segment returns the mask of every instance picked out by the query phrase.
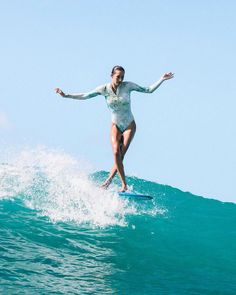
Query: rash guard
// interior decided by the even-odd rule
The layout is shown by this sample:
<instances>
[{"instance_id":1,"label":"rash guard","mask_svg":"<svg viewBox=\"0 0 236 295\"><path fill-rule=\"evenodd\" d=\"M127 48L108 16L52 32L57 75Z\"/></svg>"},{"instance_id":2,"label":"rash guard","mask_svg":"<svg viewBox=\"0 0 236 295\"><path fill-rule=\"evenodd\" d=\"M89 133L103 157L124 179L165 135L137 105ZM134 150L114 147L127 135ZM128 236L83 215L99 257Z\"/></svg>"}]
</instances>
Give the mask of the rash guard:
<instances>
[{"instance_id":1,"label":"rash guard","mask_svg":"<svg viewBox=\"0 0 236 295\"><path fill-rule=\"evenodd\" d=\"M113 90L110 83L102 85L97 87L92 91L85 93L71 95L67 93L66 97L77 99L88 99L94 97L98 95L103 95L105 98L108 107L111 112L112 121L119 129L123 133L134 119L133 115L131 111L131 102L130 95L132 91L147 93L151 93L157 89L163 81L162 79L152 85L148 87L143 87L136 84L132 82L125 81L120 84L117 89L116 94Z\"/></svg>"}]
</instances>

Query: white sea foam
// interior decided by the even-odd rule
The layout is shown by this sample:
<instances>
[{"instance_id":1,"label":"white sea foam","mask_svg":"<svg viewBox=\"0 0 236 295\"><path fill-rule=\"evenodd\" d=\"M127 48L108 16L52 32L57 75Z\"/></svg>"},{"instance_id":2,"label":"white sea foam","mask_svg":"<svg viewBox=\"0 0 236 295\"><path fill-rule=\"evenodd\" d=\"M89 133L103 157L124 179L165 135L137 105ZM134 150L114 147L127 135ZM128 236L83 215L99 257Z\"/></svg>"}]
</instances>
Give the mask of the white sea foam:
<instances>
[{"instance_id":1,"label":"white sea foam","mask_svg":"<svg viewBox=\"0 0 236 295\"><path fill-rule=\"evenodd\" d=\"M0 198L5 198L20 197L29 208L36 209L40 214L45 216L54 222L61 221L65 222L70 221L82 224L89 224L92 226L101 226L116 225L123 226L127 225L127 216L131 214L149 214L151 215L160 213L157 208L139 210L135 204L119 197L112 189L107 191L99 188L89 177L89 173L84 167L85 165L70 155L62 151L54 150L43 147L33 149L26 149L22 150L13 157L11 155L11 161L6 164L0 165Z\"/></svg>"}]
</instances>

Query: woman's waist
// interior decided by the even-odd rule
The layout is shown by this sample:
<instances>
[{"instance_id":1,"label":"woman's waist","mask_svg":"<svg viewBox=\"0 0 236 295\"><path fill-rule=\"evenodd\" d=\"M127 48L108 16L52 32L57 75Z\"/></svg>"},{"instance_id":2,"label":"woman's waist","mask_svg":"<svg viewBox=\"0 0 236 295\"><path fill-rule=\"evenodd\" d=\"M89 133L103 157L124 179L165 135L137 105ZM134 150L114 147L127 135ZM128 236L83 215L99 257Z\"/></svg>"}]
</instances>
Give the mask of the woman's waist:
<instances>
[{"instance_id":1,"label":"woman's waist","mask_svg":"<svg viewBox=\"0 0 236 295\"><path fill-rule=\"evenodd\" d=\"M116 114L120 116L125 115L132 114L131 108L110 108L110 110L112 114Z\"/></svg>"},{"instance_id":2,"label":"woman's waist","mask_svg":"<svg viewBox=\"0 0 236 295\"><path fill-rule=\"evenodd\" d=\"M129 121L134 119L134 117L132 113L130 112L120 113L116 112L112 112L112 120L117 122L120 121Z\"/></svg>"}]
</instances>

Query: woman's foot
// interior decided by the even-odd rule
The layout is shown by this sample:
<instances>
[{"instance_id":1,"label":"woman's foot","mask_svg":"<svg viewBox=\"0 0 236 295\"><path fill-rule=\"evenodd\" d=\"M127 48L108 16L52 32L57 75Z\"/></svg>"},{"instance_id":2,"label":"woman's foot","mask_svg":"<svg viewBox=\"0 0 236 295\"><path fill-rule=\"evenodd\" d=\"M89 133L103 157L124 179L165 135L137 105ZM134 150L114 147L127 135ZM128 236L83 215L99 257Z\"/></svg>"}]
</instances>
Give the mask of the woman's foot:
<instances>
[{"instance_id":1,"label":"woman's foot","mask_svg":"<svg viewBox=\"0 0 236 295\"><path fill-rule=\"evenodd\" d=\"M110 179L108 178L100 187L104 189L107 189L111 183L112 179Z\"/></svg>"},{"instance_id":2,"label":"woman's foot","mask_svg":"<svg viewBox=\"0 0 236 295\"><path fill-rule=\"evenodd\" d=\"M125 192L127 189L127 185L125 184L124 183L119 191L120 192Z\"/></svg>"}]
</instances>

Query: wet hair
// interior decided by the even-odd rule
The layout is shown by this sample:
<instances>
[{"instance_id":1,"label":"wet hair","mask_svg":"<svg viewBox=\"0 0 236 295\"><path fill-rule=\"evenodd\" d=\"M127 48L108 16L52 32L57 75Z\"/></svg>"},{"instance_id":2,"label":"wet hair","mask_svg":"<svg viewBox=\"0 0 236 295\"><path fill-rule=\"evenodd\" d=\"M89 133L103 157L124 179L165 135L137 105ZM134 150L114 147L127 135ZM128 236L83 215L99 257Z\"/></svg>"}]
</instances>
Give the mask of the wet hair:
<instances>
[{"instance_id":1,"label":"wet hair","mask_svg":"<svg viewBox=\"0 0 236 295\"><path fill-rule=\"evenodd\" d=\"M117 70L123 71L125 74L125 69L121 66L117 65L113 67L111 73L112 76L115 72Z\"/></svg>"}]
</instances>

